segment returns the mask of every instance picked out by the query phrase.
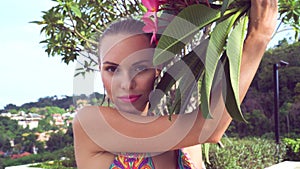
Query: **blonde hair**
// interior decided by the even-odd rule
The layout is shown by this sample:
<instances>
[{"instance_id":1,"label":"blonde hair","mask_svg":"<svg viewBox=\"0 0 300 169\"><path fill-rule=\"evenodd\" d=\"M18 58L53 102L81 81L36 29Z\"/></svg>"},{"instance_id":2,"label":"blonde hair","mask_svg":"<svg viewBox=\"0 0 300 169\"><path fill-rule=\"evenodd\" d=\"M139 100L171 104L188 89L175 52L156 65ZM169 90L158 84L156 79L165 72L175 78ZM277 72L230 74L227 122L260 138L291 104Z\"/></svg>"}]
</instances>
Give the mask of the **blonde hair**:
<instances>
[{"instance_id":1,"label":"blonde hair","mask_svg":"<svg viewBox=\"0 0 300 169\"><path fill-rule=\"evenodd\" d=\"M117 21L113 23L104 31L99 39L98 50L98 60L100 65L101 61L100 63L101 55L100 57L101 50L100 52L101 47L101 43L102 43L104 38L108 36L125 35L131 36L136 35L142 35L146 36L149 40L149 44L152 36L152 33L146 33L143 31L143 27L146 25L143 22L132 18L125 18L127 19L122 19ZM155 47L155 44L152 44L151 47Z\"/></svg>"}]
</instances>

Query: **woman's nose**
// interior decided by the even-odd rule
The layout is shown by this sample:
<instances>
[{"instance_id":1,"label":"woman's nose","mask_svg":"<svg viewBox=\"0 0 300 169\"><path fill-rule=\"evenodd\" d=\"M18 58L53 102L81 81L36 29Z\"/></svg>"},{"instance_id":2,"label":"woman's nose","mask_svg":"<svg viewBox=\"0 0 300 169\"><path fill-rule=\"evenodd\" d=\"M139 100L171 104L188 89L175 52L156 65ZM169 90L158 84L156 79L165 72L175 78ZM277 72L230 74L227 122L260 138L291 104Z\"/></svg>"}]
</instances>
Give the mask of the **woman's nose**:
<instances>
[{"instance_id":1,"label":"woman's nose","mask_svg":"<svg viewBox=\"0 0 300 169\"><path fill-rule=\"evenodd\" d=\"M122 77L124 78L121 78L121 83L120 81L121 85L121 88L125 90L127 90L134 89L136 85L135 79L134 76L133 76L128 73L127 74Z\"/></svg>"}]
</instances>

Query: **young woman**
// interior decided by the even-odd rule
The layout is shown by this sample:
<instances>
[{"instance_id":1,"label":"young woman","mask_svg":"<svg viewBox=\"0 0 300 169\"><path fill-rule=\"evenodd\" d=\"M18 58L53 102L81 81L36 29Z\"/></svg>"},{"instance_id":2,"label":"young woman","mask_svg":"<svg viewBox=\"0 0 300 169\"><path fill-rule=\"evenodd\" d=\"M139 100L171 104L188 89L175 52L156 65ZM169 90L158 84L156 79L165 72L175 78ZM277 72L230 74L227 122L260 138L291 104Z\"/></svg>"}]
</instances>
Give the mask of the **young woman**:
<instances>
[{"instance_id":1,"label":"young woman","mask_svg":"<svg viewBox=\"0 0 300 169\"><path fill-rule=\"evenodd\" d=\"M143 23L129 19L112 24L103 34L99 42L100 60L99 66L103 83L110 99L114 104L116 108L91 106L83 108L79 111L73 122L75 153L78 169L117 169L121 168L164 169L201 168L201 150L199 144L207 142L213 143L218 142L230 123L231 118L226 111L218 91L212 93L212 109L213 119L204 119L201 112L194 112L182 115L173 115L171 122L167 116L146 116L149 98L153 89L155 80L159 73L158 69L152 65L153 48L150 44L150 36L142 32ZM250 20L247 37L244 43L243 55L240 73L240 101L244 98L261 60L267 45L273 33L276 24L277 10L277 0L251 0Z\"/></svg>"}]
</instances>

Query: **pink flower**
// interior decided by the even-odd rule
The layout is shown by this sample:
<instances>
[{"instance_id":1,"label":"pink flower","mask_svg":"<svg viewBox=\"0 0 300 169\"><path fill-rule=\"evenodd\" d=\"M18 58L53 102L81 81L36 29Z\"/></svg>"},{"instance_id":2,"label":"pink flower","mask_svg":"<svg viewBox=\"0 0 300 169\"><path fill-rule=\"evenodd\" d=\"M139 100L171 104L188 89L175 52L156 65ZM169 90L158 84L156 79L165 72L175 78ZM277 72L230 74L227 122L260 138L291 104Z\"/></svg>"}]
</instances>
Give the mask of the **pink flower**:
<instances>
[{"instance_id":1,"label":"pink flower","mask_svg":"<svg viewBox=\"0 0 300 169\"><path fill-rule=\"evenodd\" d=\"M142 4L146 7L148 11L146 12L157 12L158 11L159 1L160 0L142 0Z\"/></svg>"},{"instance_id":2,"label":"pink flower","mask_svg":"<svg viewBox=\"0 0 300 169\"><path fill-rule=\"evenodd\" d=\"M166 0L142 0L142 4L147 8L147 12L144 14L143 18L142 18L145 24L144 29L143 27L144 32L149 33L153 33L151 40L151 45L154 41L157 45L157 41L156 36L158 24L157 13L159 10L159 5L160 5L166 2Z\"/></svg>"},{"instance_id":3,"label":"pink flower","mask_svg":"<svg viewBox=\"0 0 300 169\"><path fill-rule=\"evenodd\" d=\"M154 19L154 22L151 18L147 17L144 17L142 18L145 24L144 28L143 26L143 31L147 33L153 33L152 37L151 38L150 44L152 44L154 41L156 45L158 43L157 40L156 36L157 30L157 19L158 18Z\"/></svg>"}]
</instances>

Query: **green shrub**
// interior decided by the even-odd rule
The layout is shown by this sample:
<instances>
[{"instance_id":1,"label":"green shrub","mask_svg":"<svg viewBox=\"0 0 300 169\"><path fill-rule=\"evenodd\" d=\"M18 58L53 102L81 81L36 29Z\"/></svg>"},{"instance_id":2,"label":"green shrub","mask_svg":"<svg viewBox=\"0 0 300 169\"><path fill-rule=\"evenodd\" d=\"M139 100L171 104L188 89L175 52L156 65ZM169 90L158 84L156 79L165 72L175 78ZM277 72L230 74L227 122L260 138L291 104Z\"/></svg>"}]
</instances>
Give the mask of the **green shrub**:
<instances>
[{"instance_id":1,"label":"green shrub","mask_svg":"<svg viewBox=\"0 0 300 169\"><path fill-rule=\"evenodd\" d=\"M284 145L285 143L286 149L286 153L285 160L294 161L300 161L300 138L293 139L291 138L284 138L283 141Z\"/></svg>"},{"instance_id":2,"label":"green shrub","mask_svg":"<svg viewBox=\"0 0 300 169\"><path fill-rule=\"evenodd\" d=\"M53 161L47 162L36 164L29 167L36 167L46 169L77 169L74 167L67 167L64 165L64 161L65 162L70 160L66 160L60 161L61 160L57 160Z\"/></svg>"},{"instance_id":3,"label":"green shrub","mask_svg":"<svg viewBox=\"0 0 300 169\"><path fill-rule=\"evenodd\" d=\"M216 145L210 145L209 156L210 164L206 163L206 167L209 169L247 169L264 168L272 165L277 163L282 160L285 154L285 146L280 146L279 157L279 161L276 152L276 144L273 140L257 138L245 138L241 139L235 138L226 138L222 140L223 145L224 143L224 148L221 148Z\"/></svg>"},{"instance_id":4,"label":"green shrub","mask_svg":"<svg viewBox=\"0 0 300 169\"><path fill-rule=\"evenodd\" d=\"M3 162L5 167L9 166L13 166L26 164L40 162L52 160L56 158L57 158L54 154L47 152L40 154L34 154L27 156L16 159L4 159Z\"/></svg>"},{"instance_id":5,"label":"green shrub","mask_svg":"<svg viewBox=\"0 0 300 169\"><path fill-rule=\"evenodd\" d=\"M4 169L3 159L1 157L0 160L0 169Z\"/></svg>"},{"instance_id":6,"label":"green shrub","mask_svg":"<svg viewBox=\"0 0 300 169\"><path fill-rule=\"evenodd\" d=\"M68 146L70 147L65 147L65 148L61 150L59 155L60 157L64 157L67 159L62 161L62 166L67 167L76 167L76 163L75 158L74 147L72 146Z\"/></svg>"},{"instance_id":7,"label":"green shrub","mask_svg":"<svg viewBox=\"0 0 300 169\"><path fill-rule=\"evenodd\" d=\"M3 165L4 167L11 166L21 165L25 164L29 164L33 163L51 161L60 160L61 157L67 157L65 158L69 160L67 162L63 162L63 165L67 167L75 167L76 165L73 147L74 146L64 147L63 149L52 152L46 152L39 154L35 154L31 155L16 159L3 159Z\"/></svg>"}]
</instances>

